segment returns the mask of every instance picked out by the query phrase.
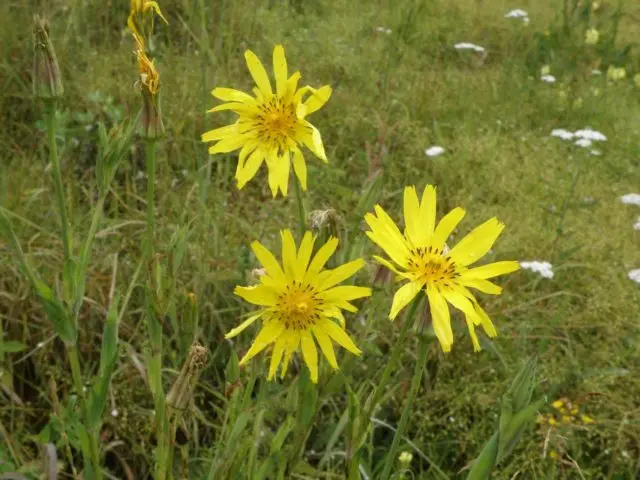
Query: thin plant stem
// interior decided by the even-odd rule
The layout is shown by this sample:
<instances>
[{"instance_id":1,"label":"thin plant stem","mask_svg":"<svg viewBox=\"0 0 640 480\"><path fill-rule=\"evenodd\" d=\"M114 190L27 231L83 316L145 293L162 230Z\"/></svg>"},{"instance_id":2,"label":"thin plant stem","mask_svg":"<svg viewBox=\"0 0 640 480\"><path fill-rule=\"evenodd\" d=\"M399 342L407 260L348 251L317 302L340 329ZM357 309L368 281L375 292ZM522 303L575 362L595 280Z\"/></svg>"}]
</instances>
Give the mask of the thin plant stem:
<instances>
[{"instance_id":1,"label":"thin plant stem","mask_svg":"<svg viewBox=\"0 0 640 480\"><path fill-rule=\"evenodd\" d=\"M306 217L305 210L303 202L302 191L301 186L297 177L294 181L294 185L297 207L299 223L300 235L302 237L306 230Z\"/></svg>"},{"instance_id":2,"label":"thin plant stem","mask_svg":"<svg viewBox=\"0 0 640 480\"><path fill-rule=\"evenodd\" d=\"M146 145L146 157L147 181L147 238L144 247L144 253L149 261L153 258L154 216L155 178L156 156L156 139L148 139Z\"/></svg>"},{"instance_id":3,"label":"thin plant stem","mask_svg":"<svg viewBox=\"0 0 640 480\"><path fill-rule=\"evenodd\" d=\"M393 439L391 447L387 455L385 464L380 480L388 480L392 468L395 463L397 451L407 425L409 418L412 413L413 404L417 395L421 382L426 363L430 343L424 334L420 336L419 347L418 360L415 364L411 385L407 400L404 406L402 414Z\"/></svg>"},{"instance_id":4,"label":"thin plant stem","mask_svg":"<svg viewBox=\"0 0 640 480\"><path fill-rule=\"evenodd\" d=\"M61 232L64 249L64 255L66 260L71 258L71 240L64 192L56 141L56 114L57 110L55 100L51 100L47 106L47 131L49 151L49 160L52 166L52 170L55 186L56 194L61 220Z\"/></svg>"}]
</instances>

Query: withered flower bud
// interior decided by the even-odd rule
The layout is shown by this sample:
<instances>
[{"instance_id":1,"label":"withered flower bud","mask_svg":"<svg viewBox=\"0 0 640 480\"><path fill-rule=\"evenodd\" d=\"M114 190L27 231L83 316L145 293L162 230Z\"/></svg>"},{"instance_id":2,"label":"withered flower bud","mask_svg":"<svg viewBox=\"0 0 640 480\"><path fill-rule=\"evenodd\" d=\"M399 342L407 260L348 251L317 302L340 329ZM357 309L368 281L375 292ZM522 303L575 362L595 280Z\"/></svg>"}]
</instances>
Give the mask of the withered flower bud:
<instances>
[{"instance_id":1,"label":"withered flower bud","mask_svg":"<svg viewBox=\"0 0 640 480\"><path fill-rule=\"evenodd\" d=\"M209 349L195 342L190 348L180 373L172 387L166 398L166 404L170 407L177 410L182 410L186 409L191 399L195 385L202 369L206 363Z\"/></svg>"},{"instance_id":2,"label":"withered flower bud","mask_svg":"<svg viewBox=\"0 0 640 480\"><path fill-rule=\"evenodd\" d=\"M136 51L140 76L139 84L141 89L143 101L140 116L140 122L138 132L141 137L148 139L155 139L163 136L165 132L160 105L159 92L160 82L159 75L152 61L147 56L142 38L136 35L135 36L137 46Z\"/></svg>"},{"instance_id":3,"label":"withered flower bud","mask_svg":"<svg viewBox=\"0 0 640 480\"><path fill-rule=\"evenodd\" d=\"M340 234L343 228L343 220L337 212L333 208L322 210L315 210L309 213L309 221L310 227L313 232L317 233L320 239L334 237L340 238Z\"/></svg>"},{"instance_id":4,"label":"withered flower bud","mask_svg":"<svg viewBox=\"0 0 640 480\"><path fill-rule=\"evenodd\" d=\"M52 99L61 97L64 92L60 70L55 51L49 35L49 28L46 20L36 15L34 18L34 58L33 89L35 96L44 99Z\"/></svg>"}]
</instances>

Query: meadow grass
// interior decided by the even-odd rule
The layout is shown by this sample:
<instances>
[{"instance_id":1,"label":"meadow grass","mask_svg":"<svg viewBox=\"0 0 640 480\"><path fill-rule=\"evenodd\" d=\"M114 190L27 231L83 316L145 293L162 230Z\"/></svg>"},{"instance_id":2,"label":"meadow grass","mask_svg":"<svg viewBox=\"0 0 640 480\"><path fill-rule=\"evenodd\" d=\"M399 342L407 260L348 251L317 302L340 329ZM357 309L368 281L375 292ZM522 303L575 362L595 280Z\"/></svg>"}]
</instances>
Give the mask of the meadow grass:
<instances>
[{"instance_id":1,"label":"meadow grass","mask_svg":"<svg viewBox=\"0 0 640 480\"><path fill-rule=\"evenodd\" d=\"M284 43L291 71L301 69L304 83L333 86L333 97L312 120L323 135L329 166L308 155L309 188L303 199L308 210L335 209L354 242L350 255L364 254L369 266L355 278L358 285L370 285L376 269L369 256L380 251L365 241L358 206L372 171L381 175L375 200L399 219L404 185L437 184L439 216L460 205L469 213L453 237L458 238L494 214L507 225L488 260L547 260L554 266L552 280L523 269L502 281L503 296L480 295L500 334L495 340L482 339L483 351L475 354L458 317L452 353L442 354L434 337L423 382L401 448L413 454L413 461L396 478L460 478L496 428L502 394L523 362L532 355L538 358L536 396L548 399L540 418L553 413L552 400L570 400L596 423L536 424L527 429L511 455L494 471L494 478L636 478L640 473L640 356L638 348L640 289L626 274L640 265L640 232L632 228L640 208L620 203L619 196L640 190L640 90L630 78L614 83L556 55L550 64L557 83L539 81L540 34L561 23L563 2L442 0L424 1L228 1L182 0L161 5L170 25L156 21L152 51L162 80L162 109L168 134L158 145L155 215L157 251L167 259L182 231L187 239L180 271L166 273L175 281L175 302L164 324L163 383L167 392L177 377L194 337L211 351L189 407L184 413L174 460L175 478L206 478L212 462L220 466L216 478L257 478L264 461L266 478L278 478L278 464L300 446L303 460L285 478L344 478L346 445L343 432L349 392L369 390L386 361L400 325L386 320L394 285L376 282L373 297L347 318L347 327L364 353L360 358L341 352L339 375L322 366L314 419L306 439L281 430L300 404L295 383L306 367L298 362L283 381L265 382L267 366L259 360L235 372L233 358L247 350L253 330L227 342L223 337L249 309L232 288L250 283L251 270L259 266L248 245L256 239L276 250L278 230L297 226L295 196L271 198L264 168L242 191L234 187L235 154L208 156L200 134L230 122L234 115L203 113L217 103L208 93L216 85L249 90L252 85L242 55L248 47L267 61L275 44ZM99 195L93 180L99 121L110 127L135 117L140 107L131 37L125 28L129 2L51 0L35 7L16 1L1 2L0 54L0 200L32 265L48 284L60 289L63 254L55 196L46 154L44 115L31 93L32 14L48 16L66 90L60 105L59 144L69 215L79 243L89 229L91 208ZM145 377L143 357L149 346L144 324L144 292L131 281L138 266L146 223L144 150L138 141L118 170L94 244L79 325L79 351L87 383L99 366L103 324L114 292L132 295L120 320L118 356L100 436L107 472L115 478L148 478L154 467L154 402ZM3 341L21 341L27 349L0 356L3 394L0 410L0 472L18 470L37 479L41 461L40 443L57 443L59 478L71 478L70 458L82 469L78 452L67 450L76 396L63 346L19 267L6 239L0 238L0 307ZM367 470L373 479L390 445L409 387L419 341L411 335L367 438ZM588 126L605 133L609 140L593 144L601 156L550 135L554 128L577 130ZM640 8L628 1L620 21L617 46L638 40ZM452 48L462 40L486 47L486 59ZM634 49L620 60L632 76L640 70L640 59ZM503 17L512 7L527 9L531 24ZM424 149L441 144L445 154L427 157ZM614 11L618 4L601 2L602 16Z\"/></svg>"}]
</instances>

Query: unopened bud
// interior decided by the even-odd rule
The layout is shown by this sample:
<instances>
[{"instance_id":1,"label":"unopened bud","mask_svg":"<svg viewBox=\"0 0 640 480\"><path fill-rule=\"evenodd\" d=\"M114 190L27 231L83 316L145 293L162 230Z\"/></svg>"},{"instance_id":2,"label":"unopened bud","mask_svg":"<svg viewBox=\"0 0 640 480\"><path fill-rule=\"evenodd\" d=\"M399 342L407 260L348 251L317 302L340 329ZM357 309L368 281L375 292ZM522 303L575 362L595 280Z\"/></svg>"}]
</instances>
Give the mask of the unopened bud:
<instances>
[{"instance_id":1,"label":"unopened bud","mask_svg":"<svg viewBox=\"0 0 640 480\"><path fill-rule=\"evenodd\" d=\"M312 231L318 235L321 241L325 241L331 237L335 237L340 238L340 234L343 228L343 220L334 209L329 208L322 210L315 210L309 213L309 224Z\"/></svg>"},{"instance_id":2,"label":"unopened bud","mask_svg":"<svg viewBox=\"0 0 640 480\"><path fill-rule=\"evenodd\" d=\"M203 367L205 366L209 349L195 342L190 348L180 373L166 398L166 404L170 407L177 410L184 410L188 405L192 397L194 388Z\"/></svg>"},{"instance_id":3,"label":"unopened bud","mask_svg":"<svg viewBox=\"0 0 640 480\"><path fill-rule=\"evenodd\" d=\"M153 62L148 57L146 53L143 40L139 37L135 36L137 45L136 56L137 56L140 78L139 84L141 89L143 102L140 115L140 120L138 132L141 137L148 139L155 139L164 136L165 130L162 117L159 94L160 82L159 75Z\"/></svg>"},{"instance_id":4,"label":"unopened bud","mask_svg":"<svg viewBox=\"0 0 640 480\"><path fill-rule=\"evenodd\" d=\"M62 96L64 92L59 65L54 48L49 36L49 29L46 20L36 15L34 18L34 57L33 90L35 95L40 98L47 99L57 98Z\"/></svg>"}]
</instances>

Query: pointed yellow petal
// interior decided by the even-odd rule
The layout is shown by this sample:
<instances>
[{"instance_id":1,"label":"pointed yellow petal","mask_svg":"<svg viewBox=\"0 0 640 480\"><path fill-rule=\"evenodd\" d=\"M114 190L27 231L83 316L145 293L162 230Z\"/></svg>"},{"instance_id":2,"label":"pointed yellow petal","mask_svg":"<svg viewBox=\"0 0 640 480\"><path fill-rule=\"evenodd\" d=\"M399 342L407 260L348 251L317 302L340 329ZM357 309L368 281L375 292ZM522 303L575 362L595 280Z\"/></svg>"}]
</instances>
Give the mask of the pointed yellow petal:
<instances>
[{"instance_id":1,"label":"pointed yellow petal","mask_svg":"<svg viewBox=\"0 0 640 480\"><path fill-rule=\"evenodd\" d=\"M330 365L334 369L338 369L338 366L335 354L331 340L327 334L320 328L315 325L312 329L314 335L318 343L323 354L327 359Z\"/></svg>"},{"instance_id":2,"label":"pointed yellow petal","mask_svg":"<svg viewBox=\"0 0 640 480\"><path fill-rule=\"evenodd\" d=\"M249 350L241 360L239 364L243 365L269 345L274 342L285 329L284 324L278 321L273 320L266 323L254 341Z\"/></svg>"},{"instance_id":3,"label":"pointed yellow petal","mask_svg":"<svg viewBox=\"0 0 640 480\"><path fill-rule=\"evenodd\" d=\"M433 236L431 240L431 245L435 248L439 249L442 251L446 241L450 235L465 215L465 211L461 207L456 207L441 219L436 228Z\"/></svg>"},{"instance_id":4,"label":"pointed yellow petal","mask_svg":"<svg viewBox=\"0 0 640 480\"><path fill-rule=\"evenodd\" d=\"M246 93L235 89L229 88L217 87L211 91L211 95L220 100L228 102L253 103L255 99Z\"/></svg>"},{"instance_id":5,"label":"pointed yellow petal","mask_svg":"<svg viewBox=\"0 0 640 480\"><path fill-rule=\"evenodd\" d=\"M326 163L328 161L326 155L320 133L316 128L308 122L304 121L304 129L299 136L299 140L303 142L303 143L315 155L319 158Z\"/></svg>"},{"instance_id":6,"label":"pointed yellow petal","mask_svg":"<svg viewBox=\"0 0 640 480\"><path fill-rule=\"evenodd\" d=\"M329 318L337 319L341 326L344 330L346 328L346 324L345 319L342 312L338 306L333 305L323 309L322 314Z\"/></svg>"},{"instance_id":7,"label":"pointed yellow petal","mask_svg":"<svg viewBox=\"0 0 640 480\"><path fill-rule=\"evenodd\" d=\"M239 154L238 161L235 174L236 179L242 170L243 170L247 156L254 152L257 147L258 142L254 140L250 140L242 146Z\"/></svg>"},{"instance_id":8,"label":"pointed yellow petal","mask_svg":"<svg viewBox=\"0 0 640 480\"><path fill-rule=\"evenodd\" d=\"M367 287L354 286L350 285L345 285L336 287L320 292L320 295L323 300L328 303L333 302L337 302L342 300L347 301L370 296L371 294L371 288Z\"/></svg>"},{"instance_id":9,"label":"pointed yellow petal","mask_svg":"<svg viewBox=\"0 0 640 480\"><path fill-rule=\"evenodd\" d=\"M145 13L148 9L152 9L167 25L169 23L163 15L157 2L155 1L149 0L145 0L143 4L143 8L142 9Z\"/></svg>"},{"instance_id":10,"label":"pointed yellow petal","mask_svg":"<svg viewBox=\"0 0 640 480\"><path fill-rule=\"evenodd\" d=\"M420 206L420 213L419 215L422 226L421 233L425 234L426 238L423 237L426 245L430 241L433 236L434 232L436 217L436 188L432 185L426 185L424 189Z\"/></svg>"},{"instance_id":11,"label":"pointed yellow petal","mask_svg":"<svg viewBox=\"0 0 640 480\"><path fill-rule=\"evenodd\" d=\"M481 349L479 343L474 327L474 323L480 324L481 320L476 310L471 302L460 293L453 290L443 290L442 293L445 299L456 308L465 314L465 318L472 341L475 352Z\"/></svg>"},{"instance_id":12,"label":"pointed yellow petal","mask_svg":"<svg viewBox=\"0 0 640 480\"><path fill-rule=\"evenodd\" d=\"M290 76L287 81L286 86L286 91L284 95L289 99L293 99L296 93L298 83L301 76L300 72L296 72Z\"/></svg>"},{"instance_id":13,"label":"pointed yellow petal","mask_svg":"<svg viewBox=\"0 0 640 480\"><path fill-rule=\"evenodd\" d=\"M400 311L414 299L424 286L424 283L420 281L414 281L406 284L399 288L394 296L392 306L389 315L389 320L394 320Z\"/></svg>"},{"instance_id":14,"label":"pointed yellow petal","mask_svg":"<svg viewBox=\"0 0 640 480\"><path fill-rule=\"evenodd\" d=\"M282 245L282 258L285 275L287 279L292 280L296 278L296 265L297 251L294 238L291 231L287 229L280 232Z\"/></svg>"},{"instance_id":15,"label":"pointed yellow petal","mask_svg":"<svg viewBox=\"0 0 640 480\"><path fill-rule=\"evenodd\" d=\"M266 248L259 241L254 241L251 245L253 251L261 265L266 269L267 274L279 282L284 282L285 278L284 273L279 263L271 251Z\"/></svg>"},{"instance_id":16,"label":"pointed yellow petal","mask_svg":"<svg viewBox=\"0 0 640 480\"><path fill-rule=\"evenodd\" d=\"M297 350L300 342L300 335L298 331L289 331L288 333L285 353L282 370L281 371L281 378L284 378L288 369L292 354Z\"/></svg>"},{"instance_id":17,"label":"pointed yellow petal","mask_svg":"<svg viewBox=\"0 0 640 480\"><path fill-rule=\"evenodd\" d=\"M269 371L267 379L272 380L276 373L279 365L283 356L287 340L286 336L288 332L285 330L281 336L276 340L272 354L271 358L270 363Z\"/></svg>"},{"instance_id":18,"label":"pointed yellow petal","mask_svg":"<svg viewBox=\"0 0 640 480\"><path fill-rule=\"evenodd\" d=\"M307 272L306 279L310 279L316 276L322 269L328 260L334 253L337 247L339 242L338 238L334 237L330 237L326 243L320 248L314 257L310 264Z\"/></svg>"},{"instance_id":19,"label":"pointed yellow petal","mask_svg":"<svg viewBox=\"0 0 640 480\"><path fill-rule=\"evenodd\" d=\"M305 330L300 333L301 339L301 347L303 355L303 358L309 369L312 382L317 384L318 380L318 356L316 346L309 330Z\"/></svg>"},{"instance_id":20,"label":"pointed yellow petal","mask_svg":"<svg viewBox=\"0 0 640 480\"><path fill-rule=\"evenodd\" d=\"M224 338L228 339L232 338L236 336L252 324L265 313L265 310L262 310L249 317L238 326L233 329L226 334Z\"/></svg>"},{"instance_id":21,"label":"pointed yellow petal","mask_svg":"<svg viewBox=\"0 0 640 480\"><path fill-rule=\"evenodd\" d=\"M284 196L287 196L288 192L288 187L290 171L290 156L288 151L283 153L283 155L277 159L276 168L276 174L278 185Z\"/></svg>"},{"instance_id":22,"label":"pointed yellow petal","mask_svg":"<svg viewBox=\"0 0 640 480\"><path fill-rule=\"evenodd\" d=\"M480 322L480 324L487 335L492 338L497 336L497 331L495 327L490 318L484 309L476 302L474 302L474 307L478 315Z\"/></svg>"},{"instance_id":23,"label":"pointed yellow petal","mask_svg":"<svg viewBox=\"0 0 640 480\"><path fill-rule=\"evenodd\" d=\"M310 231L306 231L304 235L302 240L297 254L296 265L296 278L301 281L305 276L309 263L313 249L315 241L315 236Z\"/></svg>"},{"instance_id":24,"label":"pointed yellow petal","mask_svg":"<svg viewBox=\"0 0 640 480\"><path fill-rule=\"evenodd\" d=\"M273 92L271 86L266 70L256 55L252 51L248 50L245 53L246 62L250 72L257 86L264 96L271 96Z\"/></svg>"},{"instance_id":25,"label":"pointed yellow petal","mask_svg":"<svg viewBox=\"0 0 640 480\"><path fill-rule=\"evenodd\" d=\"M296 175L300 182L303 191L306 191L307 187L307 169L304 157L300 149L296 147L293 150L293 163L294 171Z\"/></svg>"},{"instance_id":26,"label":"pointed yellow petal","mask_svg":"<svg viewBox=\"0 0 640 480\"><path fill-rule=\"evenodd\" d=\"M450 312L446 301L438 291L438 290L432 287L428 287L427 292L434 331L444 352L449 352L453 343L453 332L451 327Z\"/></svg>"},{"instance_id":27,"label":"pointed yellow petal","mask_svg":"<svg viewBox=\"0 0 640 480\"><path fill-rule=\"evenodd\" d=\"M282 45L276 45L273 52L273 67L276 84L276 90L279 95L283 95L286 89L287 77L288 74L287 69L287 64L284 49Z\"/></svg>"},{"instance_id":28,"label":"pointed yellow petal","mask_svg":"<svg viewBox=\"0 0 640 480\"><path fill-rule=\"evenodd\" d=\"M248 181L252 179L255 175L260 167L264 159L264 154L258 147L249 157L246 162L239 170L236 174L236 178L238 183L237 188L240 189L244 187Z\"/></svg>"},{"instance_id":29,"label":"pointed yellow petal","mask_svg":"<svg viewBox=\"0 0 640 480\"><path fill-rule=\"evenodd\" d=\"M407 186L404 190L403 202L405 229L405 234L409 239L414 247L420 247L425 245L426 238L427 238L424 220L420 216L420 204L415 187L413 186Z\"/></svg>"},{"instance_id":30,"label":"pointed yellow petal","mask_svg":"<svg viewBox=\"0 0 640 480\"><path fill-rule=\"evenodd\" d=\"M325 271L320 274L319 280L317 286L318 290L326 290L340 283L353 275L365 265L364 259L358 259L342 265L334 269Z\"/></svg>"},{"instance_id":31,"label":"pointed yellow petal","mask_svg":"<svg viewBox=\"0 0 640 480\"><path fill-rule=\"evenodd\" d=\"M485 255L492 246L504 228L504 224L500 222L494 217L477 227L460 241L447 255L457 264L465 266L473 263Z\"/></svg>"},{"instance_id":32,"label":"pointed yellow petal","mask_svg":"<svg viewBox=\"0 0 640 480\"><path fill-rule=\"evenodd\" d=\"M225 126L215 129L206 132L201 135L201 142L208 142L222 139L231 135L238 135L238 124L233 124L231 125Z\"/></svg>"},{"instance_id":33,"label":"pointed yellow petal","mask_svg":"<svg viewBox=\"0 0 640 480\"><path fill-rule=\"evenodd\" d=\"M262 306L274 306L277 301L277 295L274 290L263 285L256 285L247 287L240 286L236 286L233 293L239 296L251 303Z\"/></svg>"},{"instance_id":34,"label":"pointed yellow petal","mask_svg":"<svg viewBox=\"0 0 640 480\"><path fill-rule=\"evenodd\" d=\"M502 288L488 280L477 278L473 278L461 277L456 281L461 285L468 287L474 288L484 293L495 295L498 295L502 293Z\"/></svg>"},{"instance_id":35,"label":"pointed yellow petal","mask_svg":"<svg viewBox=\"0 0 640 480\"><path fill-rule=\"evenodd\" d=\"M519 262L515 261L500 261L467 270L460 276L463 278L474 278L487 279L513 272L520 268Z\"/></svg>"},{"instance_id":36,"label":"pointed yellow petal","mask_svg":"<svg viewBox=\"0 0 640 480\"><path fill-rule=\"evenodd\" d=\"M373 255L374 260L375 260L379 263L395 273L396 274L400 276L404 276L405 274L404 273L399 271L392 263L385 259L379 256Z\"/></svg>"},{"instance_id":37,"label":"pointed yellow petal","mask_svg":"<svg viewBox=\"0 0 640 480\"><path fill-rule=\"evenodd\" d=\"M311 95L306 99L304 103L306 107L306 111L305 115L308 115L320 109L329 99L332 93L332 88L327 85L319 89L315 89L311 88Z\"/></svg>"},{"instance_id":38,"label":"pointed yellow petal","mask_svg":"<svg viewBox=\"0 0 640 480\"><path fill-rule=\"evenodd\" d=\"M331 338L337 343L352 353L360 356L361 352L346 332L342 328L332 321L325 318L321 320L317 323L317 327L321 329Z\"/></svg>"},{"instance_id":39,"label":"pointed yellow petal","mask_svg":"<svg viewBox=\"0 0 640 480\"><path fill-rule=\"evenodd\" d=\"M241 147L249 138L246 134L236 134L235 135L231 135L224 138L216 144L210 147L208 151L210 155L218 153L227 153L235 150Z\"/></svg>"},{"instance_id":40,"label":"pointed yellow petal","mask_svg":"<svg viewBox=\"0 0 640 480\"><path fill-rule=\"evenodd\" d=\"M397 226L384 210L377 204L375 208L376 215L369 213L365 214L365 220L371 229L371 231L366 232L367 236L377 245L384 250L391 259L398 265L406 269L408 265L407 261L410 253L406 241Z\"/></svg>"},{"instance_id":41,"label":"pointed yellow petal","mask_svg":"<svg viewBox=\"0 0 640 480\"><path fill-rule=\"evenodd\" d=\"M236 102L230 103L225 103L212 108L207 110L208 113L216 112L220 111L231 110L239 114L244 113L248 113L252 109L246 105L242 103Z\"/></svg>"}]
</instances>

